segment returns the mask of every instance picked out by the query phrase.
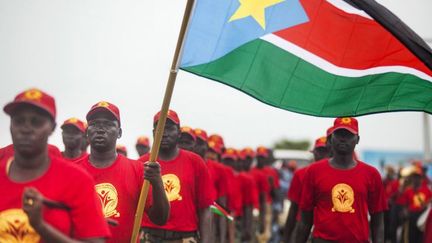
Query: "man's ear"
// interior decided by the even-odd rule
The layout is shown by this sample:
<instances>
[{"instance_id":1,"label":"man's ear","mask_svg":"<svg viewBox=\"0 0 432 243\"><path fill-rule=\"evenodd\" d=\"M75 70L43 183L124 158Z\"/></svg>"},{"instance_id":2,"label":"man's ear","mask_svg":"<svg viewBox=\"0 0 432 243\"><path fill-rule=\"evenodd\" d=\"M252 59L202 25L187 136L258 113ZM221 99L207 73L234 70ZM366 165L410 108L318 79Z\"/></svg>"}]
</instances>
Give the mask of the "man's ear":
<instances>
[{"instance_id":1,"label":"man's ear","mask_svg":"<svg viewBox=\"0 0 432 243\"><path fill-rule=\"evenodd\" d=\"M360 140L360 136L357 136L357 139L356 144L358 144Z\"/></svg>"},{"instance_id":2,"label":"man's ear","mask_svg":"<svg viewBox=\"0 0 432 243\"><path fill-rule=\"evenodd\" d=\"M56 122L53 121L52 124L52 129L50 134L51 136L53 132L54 132L57 125Z\"/></svg>"},{"instance_id":3,"label":"man's ear","mask_svg":"<svg viewBox=\"0 0 432 243\"><path fill-rule=\"evenodd\" d=\"M119 128L118 133L118 139L121 138L122 134L122 130L123 129Z\"/></svg>"}]
</instances>

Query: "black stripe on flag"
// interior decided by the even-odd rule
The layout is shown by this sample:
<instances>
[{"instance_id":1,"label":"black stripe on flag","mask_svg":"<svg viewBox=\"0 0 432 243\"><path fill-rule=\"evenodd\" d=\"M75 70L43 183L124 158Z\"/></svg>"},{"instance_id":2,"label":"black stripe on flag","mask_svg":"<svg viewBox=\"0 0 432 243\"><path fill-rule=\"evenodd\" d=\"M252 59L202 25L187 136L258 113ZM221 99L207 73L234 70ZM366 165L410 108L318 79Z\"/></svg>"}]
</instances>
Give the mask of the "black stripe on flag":
<instances>
[{"instance_id":1,"label":"black stripe on flag","mask_svg":"<svg viewBox=\"0 0 432 243\"><path fill-rule=\"evenodd\" d=\"M401 20L394 14L386 8L378 3L374 0L343 0L352 6L359 9L364 11L391 33L404 45L428 67L428 68L432 70L432 50L423 39L419 36Z\"/></svg>"}]
</instances>

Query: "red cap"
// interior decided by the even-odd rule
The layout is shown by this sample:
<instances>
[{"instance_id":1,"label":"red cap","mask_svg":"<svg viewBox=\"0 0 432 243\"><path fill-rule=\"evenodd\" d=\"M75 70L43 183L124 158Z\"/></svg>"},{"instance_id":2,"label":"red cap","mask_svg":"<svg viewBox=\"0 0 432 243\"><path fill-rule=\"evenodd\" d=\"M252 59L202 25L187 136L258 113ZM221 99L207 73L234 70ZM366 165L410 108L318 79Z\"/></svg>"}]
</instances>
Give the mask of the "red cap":
<instances>
[{"instance_id":1,"label":"red cap","mask_svg":"<svg viewBox=\"0 0 432 243\"><path fill-rule=\"evenodd\" d=\"M257 156L259 156L267 158L269 155L269 151L266 147L262 146L259 146L257 149L256 157Z\"/></svg>"},{"instance_id":2,"label":"red cap","mask_svg":"<svg viewBox=\"0 0 432 243\"><path fill-rule=\"evenodd\" d=\"M413 160L412 162L411 160L411 164L414 166L418 166L416 167L422 168L423 166L423 165L422 161L418 160Z\"/></svg>"},{"instance_id":3,"label":"red cap","mask_svg":"<svg viewBox=\"0 0 432 243\"><path fill-rule=\"evenodd\" d=\"M116 145L116 151L121 151L127 154L127 148L123 145Z\"/></svg>"},{"instance_id":4,"label":"red cap","mask_svg":"<svg viewBox=\"0 0 432 243\"><path fill-rule=\"evenodd\" d=\"M105 101L100 101L91 107L90 111L88 112L86 116L86 120L89 121L89 118L94 114L101 111L106 111L113 115L119 123L119 127L121 125L120 120L120 113L118 107L113 104L110 103Z\"/></svg>"},{"instance_id":5,"label":"red cap","mask_svg":"<svg viewBox=\"0 0 432 243\"><path fill-rule=\"evenodd\" d=\"M413 168L411 175L416 174L422 176L423 176L423 172L424 174L422 167L421 167L414 165Z\"/></svg>"},{"instance_id":6,"label":"red cap","mask_svg":"<svg viewBox=\"0 0 432 243\"><path fill-rule=\"evenodd\" d=\"M38 89L34 88L20 93L15 97L14 101L10 102L3 108L4 112L10 115L16 108L18 106L22 104L27 104L35 106L45 111L50 115L54 121L56 117L56 107L54 98L46 93Z\"/></svg>"},{"instance_id":7,"label":"red cap","mask_svg":"<svg viewBox=\"0 0 432 243\"><path fill-rule=\"evenodd\" d=\"M232 148L228 148L228 150L227 148L221 157L223 159L230 158L234 160L237 160L238 158L238 154L237 150L236 150Z\"/></svg>"},{"instance_id":8,"label":"red cap","mask_svg":"<svg viewBox=\"0 0 432 243\"><path fill-rule=\"evenodd\" d=\"M349 117L343 117L341 118L337 118L335 119L333 128L331 132L331 133L335 133L333 132L340 129L345 129L356 135L358 134L358 122L355 118Z\"/></svg>"},{"instance_id":9,"label":"red cap","mask_svg":"<svg viewBox=\"0 0 432 243\"><path fill-rule=\"evenodd\" d=\"M223 153L222 152L222 145L213 141L209 141L208 144L209 149L210 149L216 153L219 154Z\"/></svg>"},{"instance_id":10,"label":"red cap","mask_svg":"<svg viewBox=\"0 0 432 243\"><path fill-rule=\"evenodd\" d=\"M144 136L140 136L137 140L136 144L138 144L149 147L150 144L149 139L148 137Z\"/></svg>"},{"instance_id":11,"label":"red cap","mask_svg":"<svg viewBox=\"0 0 432 243\"><path fill-rule=\"evenodd\" d=\"M249 147L245 147L247 148L242 149L239 154L239 157L242 159L246 159L246 157L254 158L255 157L255 153L253 149Z\"/></svg>"},{"instance_id":12,"label":"red cap","mask_svg":"<svg viewBox=\"0 0 432 243\"><path fill-rule=\"evenodd\" d=\"M187 126L184 126L180 128L181 132L182 133L186 133L190 135L194 140L196 140L196 136L192 128Z\"/></svg>"},{"instance_id":13,"label":"red cap","mask_svg":"<svg viewBox=\"0 0 432 243\"><path fill-rule=\"evenodd\" d=\"M321 137L315 140L314 149L320 147L326 147L327 137L323 137L325 136Z\"/></svg>"},{"instance_id":14,"label":"red cap","mask_svg":"<svg viewBox=\"0 0 432 243\"><path fill-rule=\"evenodd\" d=\"M194 133L198 139L199 138L203 140L203 141L207 141L208 138L207 135L206 131L202 130L203 129L196 128L195 130L194 128Z\"/></svg>"},{"instance_id":15,"label":"red cap","mask_svg":"<svg viewBox=\"0 0 432 243\"><path fill-rule=\"evenodd\" d=\"M169 119L173 122L178 125L180 124L180 121L178 116L176 112L172 110L168 110L167 117ZM160 116L160 110L154 117L154 123L155 123L159 120Z\"/></svg>"},{"instance_id":16,"label":"red cap","mask_svg":"<svg viewBox=\"0 0 432 243\"><path fill-rule=\"evenodd\" d=\"M326 135L327 137L332 134L333 130L333 127L331 127L326 130Z\"/></svg>"},{"instance_id":17,"label":"red cap","mask_svg":"<svg viewBox=\"0 0 432 243\"><path fill-rule=\"evenodd\" d=\"M208 141L211 141L216 143L220 145L222 146L220 147L225 147L224 141L222 137L223 136L221 136L217 134L213 134L208 137Z\"/></svg>"},{"instance_id":18,"label":"red cap","mask_svg":"<svg viewBox=\"0 0 432 243\"><path fill-rule=\"evenodd\" d=\"M70 125L75 127L79 129L82 133L85 133L87 128L87 124L84 122L76 118L70 118L65 121L64 122L61 127L62 129L66 126Z\"/></svg>"}]
</instances>

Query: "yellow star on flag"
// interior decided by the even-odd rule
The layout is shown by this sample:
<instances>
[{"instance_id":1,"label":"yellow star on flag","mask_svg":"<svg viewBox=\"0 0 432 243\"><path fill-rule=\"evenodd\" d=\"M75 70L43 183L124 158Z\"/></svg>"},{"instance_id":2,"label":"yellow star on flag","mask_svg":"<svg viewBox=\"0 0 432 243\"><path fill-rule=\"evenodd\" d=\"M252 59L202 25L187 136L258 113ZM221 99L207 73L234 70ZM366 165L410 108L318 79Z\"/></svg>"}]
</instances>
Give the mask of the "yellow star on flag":
<instances>
[{"instance_id":1,"label":"yellow star on flag","mask_svg":"<svg viewBox=\"0 0 432 243\"><path fill-rule=\"evenodd\" d=\"M239 0L240 4L239 8L236 11L231 17L229 20L229 22L240 19L250 16L255 19L256 22L264 29L266 28L265 13L265 9L268 7L275 5L284 1L286 0Z\"/></svg>"}]
</instances>

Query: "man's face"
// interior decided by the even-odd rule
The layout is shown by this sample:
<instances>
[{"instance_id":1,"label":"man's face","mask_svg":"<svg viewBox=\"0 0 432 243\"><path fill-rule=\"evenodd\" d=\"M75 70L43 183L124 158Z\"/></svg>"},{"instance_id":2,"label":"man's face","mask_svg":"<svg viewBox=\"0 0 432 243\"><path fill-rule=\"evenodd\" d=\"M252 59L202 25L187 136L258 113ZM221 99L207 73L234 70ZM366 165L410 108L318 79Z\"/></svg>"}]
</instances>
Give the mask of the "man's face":
<instances>
[{"instance_id":1,"label":"man's face","mask_svg":"<svg viewBox=\"0 0 432 243\"><path fill-rule=\"evenodd\" d=\"M181 132L180 134L180 129L179 125L175 124L175 123L168 119L167 118L160 146L161 151L162 150L168 151L172 149L175 149L177 145L180 138ZM157 125L157 123L154 124L153 135L155 136L156 129Z\"/></svg>"},{"instance_id":2,"label":"man's face","mask_svg":"<svg viewBox=\"0 0 432 243\"><path fill-rule=\"evenodd\" d=\"M151 147L147 146L141 144L137 144L136 147L136 149L140 157L149 152L150 148Z\"/></svg>"},{"instance_id":3,"label":"man's face","mask_svg":"<svg viewBox=\"0 0 432 243\"><path fill-rule=\"evenodd\" d=\"M327 147L317 147L319 148L315 148L312 152L314 157L314 161L318 161L322 159L327 158L329 154L329 151Z\"/></svg>"},{"instance_id":4,"label":"man's face","mask_svg":"<svg viewBox=\"0 0 432 243\"><path fill-rule=\"evenodd\" d=\"M253 158L248 156L246 156L245 160L244 158L242 165L243 163L243 170L248 171L250 170L253 160Z\"/></svg>"},{"instance_id":5,"label":"man's face","mask_svg":"<svg viewBox=\"0 0 432 243\"><path fill-rule=\"evenodd\" d=\"M207 142L200 138L197 138L194 149L194 152L201 156L203 158L204 158L208 149L208 147Z\"/></svg>"},{"instance_id":6,"label":"man's face","mask_svg":"<svg viewBox=\"0 0 432 243\"><path fill-rule=\"evenodd\" d=\"M245 160L243 159L239 159L235 162L234 167L236 171L245 171Z\"/></svg>"},{"instance_id":7,"label":"man's face","mask_svg":"<svg viewBox=\"0 0 432 243\"><path fill-rule=\"evenodd\" d=\"M223 160L222 158L223 164L224 164L231 167L235 169L234 167L235 161L234 159L230 158L224 158Z\"/></svg>"},{"instance_id":8,"label":"man's face","mask_svg":"<svg viewBox=\"0 0 432 243\"><path fill-rule=\"evenodd\" d=\"M359 140L358 136L345 129L339 129L335 131L334 131L331 137L331 147L334 154L339 154L343 155L352 154L354 151L355 147Z\"/></svg>"},{"instance_id":9,"label":"man's face","mask_svg":"<svg viewBox=\"0 0 432 243\"><path fill-rule=\"evenodd\" d=\"M116 145L116 141L121 135L121 129L117 120L111 115L104 112L99 112L90 117L88 124L87 135L90 142L91 148L99 152L104 152L108 151L115 150Z\"/></svg>"},{"instance_id":10,"label":"man's face","mask_svg":"<svg viewBox=\"0 0 432 243\"><path fill-rule=\"evenodd\" d=\"M257 166L258 168L262 168L262 167L266 166L268 159L265 157L261 156L257 156Z\"/></svg>"},{"instance_id":11,"label":"man's face","mask_svg":"<svg viewBox=\"0 0 432 243\"><path fill-rule=\"evenodd\" d=\"M193 152L194 150L195 145L195 141L191 135L187 133L181 133L180 138L178 144L179 147L186 150L191 151Z\"/></svg>"},{"instance_id":12,"label":"man's face","mask_svg":"<svg viewBox=\"0 0 432 243\"><path fill-rule=\"evenodd\" d=\"M70 149L72 150L78 148L82 149L81 148L81 143L82 145L84 135L79 129L72 125L64 125L62 129L62 138L66 149Z\"/></svg>"},{"instance_id":13,"label":"man's face","mask_svg":"<svg viewBox=\"0 0 432 243\"><path fill-rule=\"evenodd\" d=\"M421 186L422 178L422 176L417 174L414 174L410 176L410 179L414 187L417 188Z\"/></svg>"},{"instance_id":14,"label":"man's face","mask_svg":"<svg viewBox=\"0 0 432 243\"><path fill-rule=\"evenodd\" d=\"M205 155L205 158L208 159L215 161L221 161L220 158L219 154L209 149L208 149Z\"/></svg>"},{"instance_id":15,"label":"man's face","mask_svg":"<svg viewBox=\"0 0 432 243\"><path fill-rule=\"evenodd\" d=\"M46 147L48 140L48 138L52 133L55 127L55 124L49 116L49 115L31 106L23 105L17 108L11 116L10 130L15 151L28 158L30 158L42 152Z\"/></svg>"}]
</instances>

